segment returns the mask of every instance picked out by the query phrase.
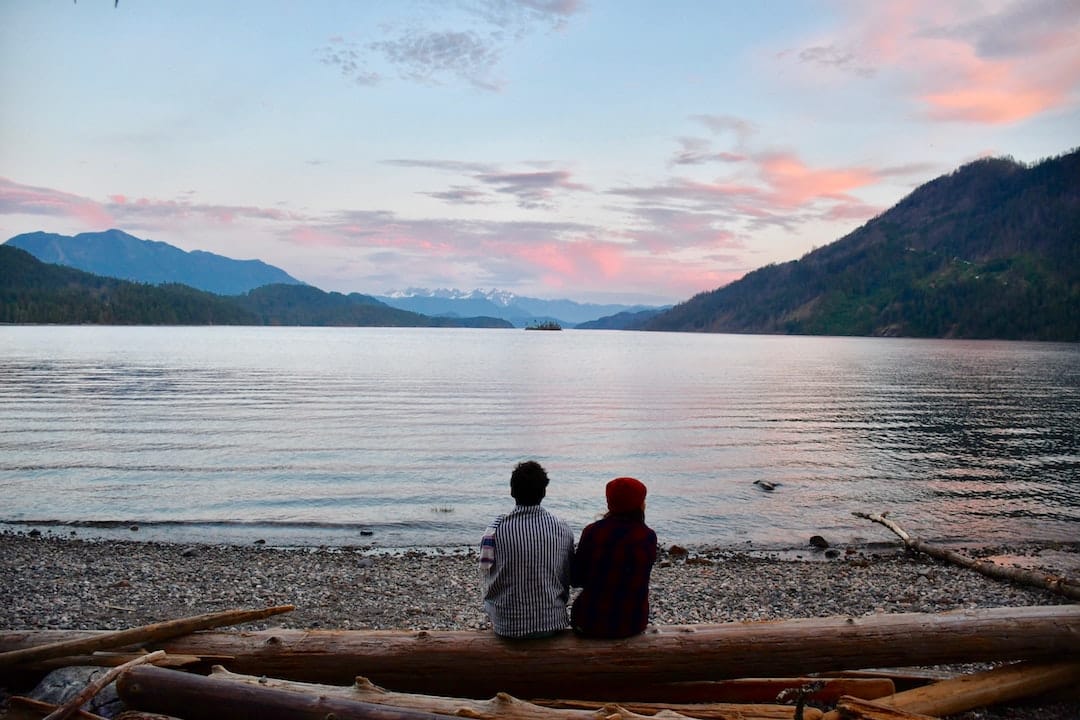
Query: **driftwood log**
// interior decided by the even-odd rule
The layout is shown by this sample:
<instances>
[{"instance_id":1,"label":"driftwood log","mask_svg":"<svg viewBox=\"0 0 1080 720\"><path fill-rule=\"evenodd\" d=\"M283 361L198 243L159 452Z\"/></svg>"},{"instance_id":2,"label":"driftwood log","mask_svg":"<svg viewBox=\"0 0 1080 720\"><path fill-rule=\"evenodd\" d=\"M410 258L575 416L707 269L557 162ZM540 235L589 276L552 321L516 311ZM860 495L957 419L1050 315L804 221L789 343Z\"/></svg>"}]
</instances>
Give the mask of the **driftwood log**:
<instances>
[{"instance_id":1,"label":"driftwood log","mask_svg":"<svg viewBox=\"0 0 1080 720\"><path fill-rule=\"evenodd\" d=\"M1068 662L1046 663L1024 662L942 681L873 701L873 705L899 709L911 713L935 716L952 715L978 708L1038 695L1057 688L1080 682L1080 660ZM843 717L842 701L837 710L826 714L826 720L838 720Z\"/></svg>"},{"instance_id":2,"label":"driftwood log","mask_svg":"<svg viewBox=\"0 0 1080 720\"><path fill-rule=\"evenodd\" d=\"M357 678L353 686L339 686L307 683L231 673L220 667L215 667L212 675L215 679L251 684L313 695L346 699L483 720L588 720L598 717L597 711L607 708L610 702L567 701L529 702L501 693L488 700L472 700L461 698L392 692L378 687L365 678ZM652 715L663 709L669 709L688 717L718 720L789 720L794 717L794 707L771 703L761 704L737 703L700 703L694 704L668 703L619 703L620 707L633 713ZM811 710L804 715L804 720L816 720L821 717L821 711Z\"/></svg>"},{"instance_id":3,"label":"driftwood log","mask_svg":"<svg viewBox=\"0 0 1080 720\"><path fill-rule=\"evenodd\" d=\"M67 656L151 643L189 634L197 631L258 620L294 610L294 606L287 605L253 610L236 610L213 613L167 621L120 631L100 633L88 636L57 640L34 646L0 652L0 669Z\"/></svg>"},{"instance_id":4,"label":"driftwood log","mask_svg":"<svg viewBox=\"0 0 1080 720\"><path fill-rule=\"evenodd\" d=\"M887 517L887 513L868 513L854 512L855 516L883 525L899 537L907 548L964 568L971 569L990 577L1047 590L1075 600L1080 600L1080 585L1067 578L1045 573L1000 565L989 561L978 560L947 549L938 547L912 536L897 523Z\"/></svg>"},{"instance_id":5,"label":"driftwood log","mask_svg":"<svg viewBox=\"0 0 1080 720\"><path fill-rule=\"evenodd\" d=\"M12 696L6 699L6 714L0 716L8 720L41 720L59 707L54 704L22 696ZM108 720L102 716L78 709L71 717L77 720Z\"/></svg>"},{"instance_id":6,"label":"driftwood log","mask_svg":"<svg viewBox=\"0 0 1080 720\"><path fill-rule=\"evenodd\" d=\"M182 716L186 720L216 720L220 718L257 718L261 720L326 720L329 716L339 720L454 720L457 716L378 704L324 695L314 695L277 688L233 682L179 671L143 666L124 674L117 683L118 693L125 704L137 709ZM593 718L643 718L613 706L608 711ZM684 717L673 713L666 713L657 717L680 718Z\"/></svg>"},{"instance_id":7,"label":"driftwood log","mask_svg":"<svg viewBox=\"0 0 1080 720\"><path fill-rule=\"evenodd\" d=\"M835 677L763 678L744 678L715 681L699 681L649 684L645 683L635 685L633 692L634 699L643 702L684 703L772 703L781 692L800 688L812 683L820 683L821 687L808 696L810 701L821 704L834 704L842 695L866 699L875 699L896 693L895 681L885 676L862 678ZM538 704L553 707L575 707L573 700L548 699L533 699Z\"/></svg>"},{"instance_id":8,"label":"driftwood log","mask_svg":"<svg viewBox=\"0 0 1080 720\"><path fill-rule=\"evenodd\" d=\"M47 715L43 720L65 720L78 711L81 706L89 701L124 672L139 665L157 662L164 659L167 654L162 651L156 651L131 660L121 665L111 668L100 677L96 679L69 700Z\"/></svg>"},{"instance_id":9,"label":"driftwood log","mask_svg":"<svg viewBox=\"0 0 1080 720\"><path fill-rule=\"evenodd\" d=\"M47 671L59 668L78 665L83 666L113 667L121 665L146 654L145 652L129 652L125 653L104 651L86 655L69 655L36 662L21 664L19 670L34 671ZM215 663L229 658L216 658L185 655L165 655L163 659L154 663L158 667L182 668L200 664Z\"/></svg>"},{"instance_id":10,"label":"driftwood log","mask_svg":"<svg viewBox=\"0 0 1080 720\"><path fill-rule=\"evenodd\" d=\"M339 685L350 684L357 675L367 677L381 686L398 691L477 698L508 692L518 697L632 700L637 685L761 676L790 676L872 667L903 667L967 662L1063 659L1080 655L1080 604L964 610L937 614L918 613L734 623L683 628L673 627L623 640L590 640L567 633L541 640L507 641L485 631L317 631L201 632L155 645L171 654L229 656L224 665L233 672ZM0 631L0 651L73 635L93 636L93 632Z\"/></svg>"},{"instance_id":11,"label":"driftwood log","mask_svg":"<svg viewBox=\"0 0 1080 720\"><path fill-rule=\"evenodd\" d=\"M835 717L839 720L939 720L939 717L914 713L901 709L883 705L877 702L845 697L838 706Z\"/></svg>"}]
</instances>

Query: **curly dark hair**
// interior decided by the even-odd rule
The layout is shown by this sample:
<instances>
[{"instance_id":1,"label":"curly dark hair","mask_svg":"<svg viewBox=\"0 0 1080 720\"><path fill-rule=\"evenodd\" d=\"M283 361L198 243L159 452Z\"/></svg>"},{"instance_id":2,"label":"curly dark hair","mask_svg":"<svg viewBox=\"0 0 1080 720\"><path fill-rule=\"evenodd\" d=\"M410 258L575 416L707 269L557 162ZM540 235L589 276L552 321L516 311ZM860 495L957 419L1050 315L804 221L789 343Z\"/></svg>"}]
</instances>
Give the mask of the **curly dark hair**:
<instances>
[{"instance_id":1,"label":"curly dark hair","mask_svg":"<svg viewBox=\"0 0 1080 720\"><path fill-rule=\"evenodd\" d=\"M534 461L526 461L518 464L512 472L510 483L512 496L519 505L539 505L546 494L546 488L549 482L548 475L542 466Z\"/></svg>"}]
</instances>

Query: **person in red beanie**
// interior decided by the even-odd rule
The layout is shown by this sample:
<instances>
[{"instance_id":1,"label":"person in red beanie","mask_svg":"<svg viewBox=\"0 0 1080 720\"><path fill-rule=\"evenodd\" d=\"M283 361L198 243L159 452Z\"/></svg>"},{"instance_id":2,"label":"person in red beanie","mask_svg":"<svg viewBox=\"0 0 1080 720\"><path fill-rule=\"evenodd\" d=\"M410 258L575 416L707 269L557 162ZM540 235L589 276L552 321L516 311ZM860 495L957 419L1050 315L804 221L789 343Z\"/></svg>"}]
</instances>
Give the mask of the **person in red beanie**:
<instances>
[{"instance_id":1,"label":"person in red beanie","mask_svg":"<svg viewBox=\"0 0 1080 720\"><path fill-rule=\"evenodd\" d=\"M610 481L606 487L608 511L604 518L587 526L582 532L571 566L571 581L573 586L583 588L571 608L571 624L575 632L585 636L604 638L623 638L641 633L648 624L650 575L657 556L657 538L655 532L644 523L644 512L647 489L643 483L631 477L621 477Z\"/></svg>"}]
</instances>

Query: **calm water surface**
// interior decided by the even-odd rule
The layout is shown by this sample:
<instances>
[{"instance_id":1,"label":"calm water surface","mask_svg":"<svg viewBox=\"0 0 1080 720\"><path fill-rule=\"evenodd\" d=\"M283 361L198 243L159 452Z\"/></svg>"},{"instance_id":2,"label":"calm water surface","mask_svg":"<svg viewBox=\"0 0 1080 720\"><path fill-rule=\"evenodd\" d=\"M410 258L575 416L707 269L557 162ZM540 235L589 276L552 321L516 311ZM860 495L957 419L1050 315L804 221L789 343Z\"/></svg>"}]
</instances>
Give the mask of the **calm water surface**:
<instances>
[{"instance_id":1,"label":"calm water surface","mask_svg":"<svg viewBox=\"0 0 1080 720\"><path fill-rule=\"evenodd\" d=\"M509 508L508 473L519 459L538 459L553 477L546 504L578 530L603 511L603 484L616 475L635 475L650 487L647 518L665 543L800 547L814 533L838 542L892 539L885 530L851 516L852 511L888 511L923 538L946 541L1080 540L1080 345L1062 344L574 331L336 328L0 327L0 527L39 528L88 536L306 545L444 546L473 545L492 516ZM759 479L777 485L770 493L753 483Z\"/></svg>"}]
</instances>

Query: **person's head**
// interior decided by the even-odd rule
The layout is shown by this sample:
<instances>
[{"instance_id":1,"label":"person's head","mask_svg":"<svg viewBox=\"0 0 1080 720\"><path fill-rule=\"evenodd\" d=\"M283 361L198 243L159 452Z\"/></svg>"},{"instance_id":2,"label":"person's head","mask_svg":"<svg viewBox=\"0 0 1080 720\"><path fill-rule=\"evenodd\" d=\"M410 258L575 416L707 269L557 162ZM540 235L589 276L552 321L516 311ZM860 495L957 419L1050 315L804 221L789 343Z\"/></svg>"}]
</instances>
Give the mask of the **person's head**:
<instances>
[{"instance_id":1,"label":"person's head","mask_svg":"<svg viewBox=\"0 0 1080 720\"><path fill-rule=\"evenodd\" d=\"M545 470L540 464L534 461L526 461L518 464L513 471L511 477L511 495L519 505L539 505L546 494L546 490L549 480Z\"/></svg>"},{"instance_id":2,"label":"person's head","mask_svg":"<svg viewBox=\"0 0 1080 720\"><path fill-rule=\"evenodd\" d=\"M608 482L606 486L606 495L609 515L633 515L643 518L647 491L646 486L637 479L629 477L619 477Z\"/></svg>"}]
</instances>

